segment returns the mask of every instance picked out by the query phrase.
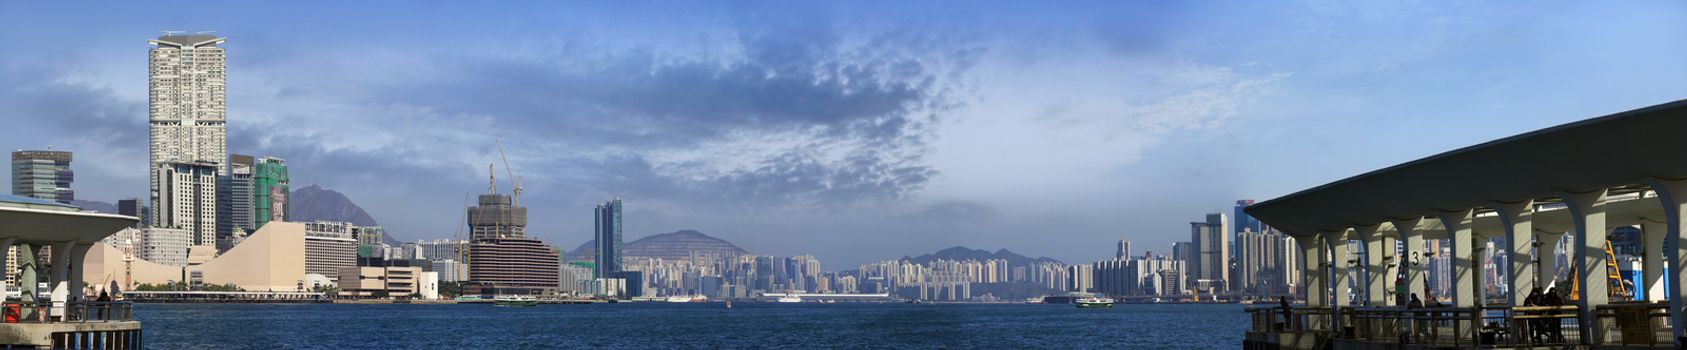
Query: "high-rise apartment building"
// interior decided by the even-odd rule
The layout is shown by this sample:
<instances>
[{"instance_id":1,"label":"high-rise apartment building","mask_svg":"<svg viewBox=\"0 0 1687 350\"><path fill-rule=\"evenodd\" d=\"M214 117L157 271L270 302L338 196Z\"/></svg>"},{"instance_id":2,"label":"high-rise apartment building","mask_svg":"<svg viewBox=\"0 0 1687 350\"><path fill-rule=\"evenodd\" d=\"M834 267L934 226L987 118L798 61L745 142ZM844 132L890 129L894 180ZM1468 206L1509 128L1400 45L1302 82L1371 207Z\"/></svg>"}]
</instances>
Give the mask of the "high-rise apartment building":
<instances>
[{"instance_id":1,"label":"high-rise apartment building","mask_svg":"<svg viewBox=\"0 0 1687 350\"><path fill-rule=\"evenodd\" d=\"M190 235L192 245L215 245L216 231L216 182L226 160L226 63L224 50L217 46L227 39L208 35L166 35L149 41L154 47L149 56L150 199L153 204L152 226L184 230Z\"/></svg>"},{"instance_id":2,"label":"high-rise apartment building","mask_svg":"<svg viewBox=\"0 0 1687 350\"><path fill-rule=\"evenodd\" d=\"M1121 238L1118 243L1116 252L1115 259L1128 259L1130 256L1130 242L1126 238Z\"/></svg>"},{"instance_id":3,"label":"high-rise apartment building","mask_svg":"<svg viewBox=\"0 0 1687 350\"><path fill-rule=\"evenodd\" d=\"M134 254L140 259L159 264L174 266L186 266L188 262L188 253L193 240L190 231L184 229L157 227L143 228L139 235L138 243L134 249Z\"/></svg>"},{"instance_id":4,"label":"high-rise apartment building","mask_svg":"<svg viewBox=\"0 0 1687 350\"><path fill-rule=\"evenodd\" d=\"M255 158L247 155L234 154L230 156L227 170L218 177L217 196L217 243L219 252L231 249L239 238L255 230L253 214L253 195Z\"/></svg>"},{"instance_id":5,"label":"high-rise apartment building","mask_svg":"<svg viewBox=\"0 0 1687 350\"><path fill-rule=\"evenodd\" d=\"M253 183L253 226L254 230L271 221L280 221L285 222L290 220L290 205L288 199L290 189L287 166L285 160L277 157L264 157L257 160L254 166Z\"/></svg>"},{"instance_id":6,"label":"high-rise apartment building","mask_svg":"<svg viewBox=\"0 0 1687 350\"><path fill-rule=\"evenodd\" d=\"M1286 295L1290 290L1289 270L1293 265L1294 252L1298 252L1298 248L1293 246L1292 238L1275 230L1264 232L1255 232L1248 229L1236 235L1236 268L1231 275L1233 290L1248 296L1266 297Z\"/></svg>"},{"instance_id":7,"label":"high-rise apartment building","mask_svg":"<svg viewBox=\"0 0 1687 350\"><path fill-rule=\"evenodd\" d=\"M1189 270L1190 286L1197 289L1197 293L1206 292L1217 292L1226 290L1228 286L1230 263L1230 248L1228 224L1225 215L1221 213L1209 213L1204 222L1191 222L1192 257L1188 265Z\"/></svg>"},{"instance_id":8,"label":"high-rise apartment building","mask_svg":"<svg viewBox=\"0 0 1687 350\"><path fill-rule=\"evenodd\" d=\"M1251 199L1242 199L1236 201L1236 205L1234 208L1234 212L1232 229L1234 233L1240 233L1244 231L1250 231L1258 233L1262 233L1266 231L1263 222L1256 219L1243 211L1247 207L1252 205L1256 202Z\"/></svg>"},{"instance_id":9,"label":"high-rise apartment building","mask_svg":"<svg viewBox=\"0 0 1687 350\"><path fill-rule=\"evenodd\" d=\"M19 150L12 153L12 163L11 174L13 195L53 201L68 204L75 199L74 192L70 187L74 179L74 174L70 167L73 153L66 151L38 150Z\"/></svg>"},{"instance_id":10,"label":"high-rise apartment building","mask_svg":"<svg viewBox=\"0 0 1687 350\"><path fill-rule=\"evenodd\" d=\"M596 276L603 278L621 270L622 262L622 245L623 241L622 230L622 201L616 198L596 206L594 215L596 252L595 261L597 272Z\"/></svg>"},{"instance_id":11,"label":"high-rise apartment building","mask_svg":"<svg viewBox=\"0 0 1687 350\"><path fill-rule=\"evenodd\" d=\"M191 236L191 245L215 245L216 207L216 183L217 171L214 163L194 162L196 163L161 163L153 172L154 187L151 189L152 201L156 207L151 211L153 227L169 228L185 230Z\"/></svg>"}]
</instances>

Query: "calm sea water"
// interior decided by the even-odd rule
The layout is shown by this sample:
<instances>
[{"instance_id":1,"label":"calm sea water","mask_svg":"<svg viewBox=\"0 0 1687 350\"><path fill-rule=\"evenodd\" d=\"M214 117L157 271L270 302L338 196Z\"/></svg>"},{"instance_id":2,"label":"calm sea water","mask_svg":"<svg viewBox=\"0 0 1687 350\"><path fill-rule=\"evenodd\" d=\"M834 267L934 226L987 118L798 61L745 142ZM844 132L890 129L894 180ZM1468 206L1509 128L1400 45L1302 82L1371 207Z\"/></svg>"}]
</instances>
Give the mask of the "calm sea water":
<instances>
[{"instance_id":1,"label":"calm sea water","mask_svg":"<svg viewBox=\"0 0 1687 350\"><path fill-rule=\"evenodd\" d=\"M1113 309L1077 309L1070 305L792 304L764 303L735 303L733 309L725 309L721 303L626 303L591 305L545 305L527 308L496 307L489 305L415 305L145 304L136 306L136 318L142 320L146 347L171 349L302 348L339 349L376 348L468 348L481 349L568 348L1113 348L1238 348L1249 320L1240 305L1121 305Z\"/></svg>"}]
</instances>

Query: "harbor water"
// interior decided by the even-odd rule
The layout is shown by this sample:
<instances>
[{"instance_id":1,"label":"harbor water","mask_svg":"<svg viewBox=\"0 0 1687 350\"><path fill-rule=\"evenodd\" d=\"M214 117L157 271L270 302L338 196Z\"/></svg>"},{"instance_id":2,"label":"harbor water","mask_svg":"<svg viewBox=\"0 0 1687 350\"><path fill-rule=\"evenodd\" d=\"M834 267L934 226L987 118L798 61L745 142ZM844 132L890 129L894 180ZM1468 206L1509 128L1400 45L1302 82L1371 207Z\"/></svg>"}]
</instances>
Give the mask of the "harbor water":
<instances>
[{"instance_id":1,"label":"harbor water","mask_svg":"<svg viewBox=\"0 0 1687 350\"><path fill-rule=\"evenodd\" d=\"M1168 305L1123 304L1111 309L1079 309L1069 305L1013 304L904 304L886 303L836 304L736 303L728 310L723 303L669 303L653 302L585 305L542 305L535 307L500 307L484 304L432 305L265 304L144 304L135 306L135 317L144 324L144 341L147 348L358 349L428 348L491 349L592 348L804 348L827 347L858 348L1237 348L1249 322L1241 305L1207 304Z\"/></svg>"}]
</instances>

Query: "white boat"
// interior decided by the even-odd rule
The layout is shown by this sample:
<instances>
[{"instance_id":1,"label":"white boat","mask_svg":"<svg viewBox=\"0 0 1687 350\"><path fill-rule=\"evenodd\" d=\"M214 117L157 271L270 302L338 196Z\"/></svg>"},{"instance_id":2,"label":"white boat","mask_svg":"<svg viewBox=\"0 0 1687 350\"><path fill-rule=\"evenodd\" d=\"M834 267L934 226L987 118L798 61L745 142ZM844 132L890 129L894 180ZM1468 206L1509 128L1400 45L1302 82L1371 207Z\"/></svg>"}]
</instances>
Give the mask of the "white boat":
<instances>
[{"instance_id":1,"label":"white boat","mask_svg":"<svg viewBox=\"0 0 1687 350\"><path fill-rule=\"evenodd\" d=\"M1081 308L1111 308L1114 306L1115 300L1110 298L1090 297L1088 298L1082 298L1075 300L1076 307Z\"/></svg>"},{"instance_id":2,"label":"white boat","mask_svg":"<svg viewBox=\"0 0 1687 350\"><path fill-rule=\"evenodd\" d=\"M799 303L803 301L800 297L792 295L785 296L779 297L776 301L780 303Z\"/></svg>"},{"instance_id":3,"label":"white boat","mask_svg":"<svg viewBox=\"0 0 1687 350\"><path fill-rule=\"evenodd\" d=\"M670 296L664 299L666 302L675 303L695 303L708 302L708 297L701 295L690 295L688 296Z\"/></svg>"},{"instance_id":4,"label":"white boat","mask_svg":"<svg viewBox=\"0 0 1687 350\"><path fill-rule=\"evenodd\" d=\"M495 306L538 306L538 301L534 296L512 295L501 295L495 297L493 300Z\"/></svg>"}]
</instances>

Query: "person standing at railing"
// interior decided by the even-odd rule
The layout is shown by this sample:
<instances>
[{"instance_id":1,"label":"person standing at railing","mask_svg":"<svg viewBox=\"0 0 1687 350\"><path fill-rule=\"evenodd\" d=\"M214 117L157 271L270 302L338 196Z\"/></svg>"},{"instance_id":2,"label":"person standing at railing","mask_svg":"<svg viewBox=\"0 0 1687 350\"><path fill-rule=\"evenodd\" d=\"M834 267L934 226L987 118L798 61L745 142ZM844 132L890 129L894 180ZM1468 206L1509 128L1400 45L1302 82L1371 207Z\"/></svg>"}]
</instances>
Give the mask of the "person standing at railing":
<instances>
[{"instance_id":1,"label":"person standing at railing","mask_svg":"<svg viewBox=\"0 0 1687 350\"><path fill-rule=\"evenodd\" d=\"M1562 318L1555 317L1561 314L1561 310L1554 310L1550 312L1554 317L1549 319L1544 319L1551 342L1564 342ZM1544 304L1547 306L1564 306L1564 300L1555 287L1548 290L1544 296Z\"/></svg>"},{"instance_id":2,"label":"person standing at railing","mask_svg":"<svg viewBox=\"0 0 1687 350\"><path fill-rule=\"evenodd\" d=\"M1424 307L1424 303L1416 293L1411 293L1409 301L1407 305L1407 309L1412 310L1421 310L1410 313L1413 320L1413 326L1412 337L1418 339L1424 339L1428 338L1428 321L1421 318L1427 316L1425 312L1421 311Z\"/></svg>"},{"instance_id":3,"label":"person standing at railing","mask_svg":"<svg viewBox=\"0 0 1687 350\"><path fill-rule=\"evenodd\" d=\"M1525 321L1520 323L1524 328L1522 333L1526 336L1528 341L1532 343L1539 343L1546 334L1547 329L1545 319L1537 318L1530 318ZM1524 305L1529 307L1542 306L1543 302L1543 296L1540 288L1534 287L1526 297L1524 301ZM1539 316L1543 313L1537 312L1528 312L1524 315L1531 316Z\"/></svg>"},{"instance_id":4,"label":"person standing at railing","mask_svg":"<svg viewBox=\"0 0 1687 350\"><path fill-rule=\"evenodd\" d=\"M105 291L102 290L96 300L99 302L96 311L96 316L93 320L104 320L109 317L107 308L109 308L109 303L112 299L110 295Z\"/></svg>"}]
</instances>

